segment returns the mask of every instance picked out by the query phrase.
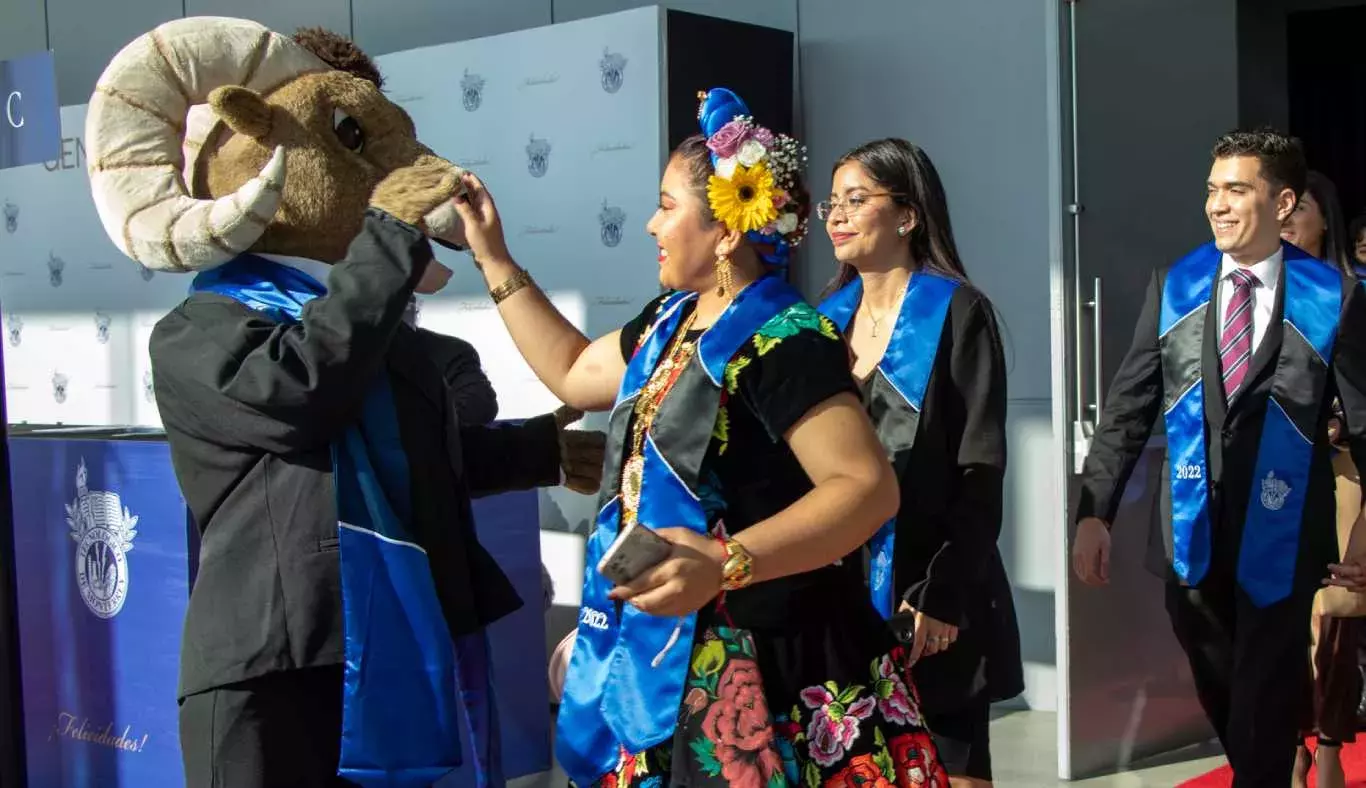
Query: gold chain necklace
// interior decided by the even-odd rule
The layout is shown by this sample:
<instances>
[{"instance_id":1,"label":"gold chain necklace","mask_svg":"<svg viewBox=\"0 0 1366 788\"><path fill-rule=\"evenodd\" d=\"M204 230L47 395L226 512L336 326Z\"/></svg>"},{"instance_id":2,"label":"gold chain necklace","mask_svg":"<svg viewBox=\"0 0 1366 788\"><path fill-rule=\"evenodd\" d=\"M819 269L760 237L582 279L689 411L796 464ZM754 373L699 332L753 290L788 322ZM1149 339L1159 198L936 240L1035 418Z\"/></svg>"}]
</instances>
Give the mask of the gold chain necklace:
<instances>
[{"instance_id":1,"label":"gold chain necklace","mask_svg":"<svg viewBox=\"0 0 1366 788\"><path fill-rule=\"evenodd\" d=\"M694 310L678 330L664 356L658 364L638 396L633 408L634 415L629 456L623 467L621 481L623 526L637 523L644 467L644 447L645 439L662 402L678 376L695 355L697 342L686 339L696 315Z\"/></svg>"},{"instance_id":2,"label":"gold chain necklace","mask_svg":"<svg viewBox=\"0 0 1366 788\"><path fill-rule=\"evenodd\" d=\"M907 281L902 287L897 298L893 302L893 306L888 309L879 317L874 315L871 308L865 300L862 304L862 308L872 323L871 337L879 337L879 331L880 323L892 312L899 312L901 303L909 284L909 277Z\"/></svg>"}]
</instances>

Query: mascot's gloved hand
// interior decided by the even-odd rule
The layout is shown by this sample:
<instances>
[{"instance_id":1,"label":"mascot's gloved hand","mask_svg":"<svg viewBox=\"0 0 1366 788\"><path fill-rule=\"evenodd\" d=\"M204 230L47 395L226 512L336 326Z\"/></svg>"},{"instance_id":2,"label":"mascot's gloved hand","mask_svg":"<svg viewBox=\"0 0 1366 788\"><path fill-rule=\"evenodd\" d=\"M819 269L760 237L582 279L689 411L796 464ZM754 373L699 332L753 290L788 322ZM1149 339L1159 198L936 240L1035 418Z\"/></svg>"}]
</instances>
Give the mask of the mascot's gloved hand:
<instances>
[{"instance_id":1,"label":"mascot's gloved hand","mask_svg":"<svg viewBox=\"0 0 1366 788\"><path fill-rule=\"evenodd\" d=\"M601 486L606 439L605 433L579 430L569 430L568 426L582 418L583 413L563 405L554 415L559 432L561 467L565 475L564 487L578 493L588 495L597 493Z\"/></svg>"}]
</instances>

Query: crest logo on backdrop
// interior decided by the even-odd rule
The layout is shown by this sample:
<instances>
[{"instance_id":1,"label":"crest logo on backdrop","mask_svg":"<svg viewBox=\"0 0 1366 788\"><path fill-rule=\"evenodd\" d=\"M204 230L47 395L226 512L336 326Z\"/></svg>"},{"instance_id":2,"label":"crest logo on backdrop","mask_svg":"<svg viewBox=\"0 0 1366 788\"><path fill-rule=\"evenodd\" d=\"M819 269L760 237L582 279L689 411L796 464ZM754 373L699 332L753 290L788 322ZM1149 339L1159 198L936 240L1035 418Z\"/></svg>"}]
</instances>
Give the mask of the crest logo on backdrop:
<instances>
[{"instance_id":1,"label":"crest logo on backdrop","mask_svg":"<svg viewBox=\"0 0 1366 788\"><path fill-rule=\"evenodd\" d=\"M5 219L5 226L8 233L15 233L18 228L19 207L6 199L3 206L3 211Z\"/></svg>"},{"instance_id":2,"label":"crest logo on backdrop","mask_svg":"<svg viewBox=\"0 0 1366 788\"><path fill-rule=\"evenodd\" d=\"M483 77L477 74L472 74L466 69L461 84L462 103L465 109L470 112L478 110L482 104L483 92L485 81Z\"/></svg>"},{"instance_id":3,"label":"crest logo on backdrop","mask_svg":"<svg viewBox=\"0 0 1366 788\"><path fill-rule=\"evenodd\" d=\"M528 170L533 177L539 178L544 176L548 169L551 145L547 139L538 139L532 134L526 149L528 160Z\"/></svg>"},{"instance_id":4,"label":"crest logo on backdrop","mask_svg":"<svg viewBox=\"0 0 1366 788\"><path fill-rule=\"evenodd\" d=\"M602 209L599 215L601 240L604 246L611 248L616 246L622 241L624 225L626 220L626 213L621 207L611 206L604 199Z\"/></svg>"},{"instance_id":5,"label":"crest logo on backdrop","mask_svg":"<svg viewBox=\"0 0 1366 788\"><path fill-rule=\"evenodd\" d=\"M64 280L63 275L63 271L66 265L63 259L50 252L47 267L49 271L49 281L51 286L55 288L61 287Z\"/></svg>"},{"instance_id":6,"label":"crest logo on backdrop","mask_svg":"<svg viewBox=\"0 0 1366 788\"><path fill-rule=\"evenodd\" d=\"M614 53L604 47L604 54L599 63L601 71L601 84L604 91L610 94L618 93L624 82L624 72L628 59L620 53Z\"/></svg>"},{"instance_id":7,"label":"crest logo on backdrop","mask_svg":"<svg viewBox=\"0 0 1366 788\"><path fill-rule=\"evenodd\" d=\"M99 344L108 344L110 337L109 333L112 319L110 315L100 312L96 312L94 317L96 332L96 339Z\"/></svg>"},{"instance_id":8,"label":"crest logo on backdrop","mask_svg":"<svg viewBox=\"0 0 1366 788\"><path fill-rule=\"evenodd\" d=\"M22 332L24 324L22 317L17 314L11 313L6 316L6 325L8 342L11 347L19 347L22 342Z\"/></svg>"},{"instance_id":9,"label":"crest logo on backdrop","mask_svg":"<svg viewBox=\"0 0 1366 788\"><path fill-rule=\"evenodd\" d=\"M59 372L54 372L52 377L53 397L55 402L62 405L66 400L69 381L68 376Z\"/></svg>"},{"instance_id":10,"label":"crest logo on backdrop","mask_svg":"<svg viewBox=\"0 0 1366 788\"><path fill-rule=\"evenodd\" d=\"M76 499L66 506L66 522L72 539L76 542L75 567L77 585L83 600L92 613L102 619L112 618L120 612L127 598L129 577L126 553L132 549L138 520L122 503L119 495L112 491L88 490L88 471L82 458L76 472Z\"/></svg>"}]
</instances>

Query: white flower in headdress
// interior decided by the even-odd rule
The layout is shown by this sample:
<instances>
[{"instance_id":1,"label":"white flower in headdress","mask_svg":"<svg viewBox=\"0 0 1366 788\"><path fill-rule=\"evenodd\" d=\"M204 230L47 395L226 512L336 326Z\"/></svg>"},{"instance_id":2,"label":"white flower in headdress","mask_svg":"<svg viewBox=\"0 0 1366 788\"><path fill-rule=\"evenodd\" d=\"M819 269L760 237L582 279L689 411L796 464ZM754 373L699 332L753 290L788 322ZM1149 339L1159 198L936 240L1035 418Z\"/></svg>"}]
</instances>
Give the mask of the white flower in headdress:
<instances>
[{"instance_id":1,"label":"white flower in headdress","mask_svg":"<svg viewBox=\"0 0 1366 788\"><path fill-rule=\"evenodd\" d=\"M746 167L752 167L764 159L767 153L767 151L761 143L753 139L745 141L741 146L736 157L739 163Z\"/></svg>"},{"instance_id":2,"label":"white flower in headdress","mask_svg":"<svg viewBox=\"0 0 1366 788\"><path fill-rule=\"evenodd\" d=\"M726 157L718 160L716 166L716 175L726 180L732 179L737 166L737 159L734 157Z\"/></svg>"},{"instance_id":3,"label":"white flower in headdress","mask_svg":"<svg viewBox=\"0 0 1366 788\"><path fill-rule=\"evenodd\" d=\"M796 230L799 222L798 216L794 213L782 213L776 221L776 227L779 233L786 235L791 233Z\"/></svg>"}]
</instances>

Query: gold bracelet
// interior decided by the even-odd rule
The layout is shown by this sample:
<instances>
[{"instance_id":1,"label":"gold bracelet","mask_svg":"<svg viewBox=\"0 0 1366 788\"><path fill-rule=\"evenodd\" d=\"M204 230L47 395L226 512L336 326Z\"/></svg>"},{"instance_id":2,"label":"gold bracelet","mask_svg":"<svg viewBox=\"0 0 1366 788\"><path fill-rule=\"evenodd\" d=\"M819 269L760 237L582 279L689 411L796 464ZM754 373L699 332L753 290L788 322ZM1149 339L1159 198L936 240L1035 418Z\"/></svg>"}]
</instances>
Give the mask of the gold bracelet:
<instances>
[{"instance_id":1,"label":"gold bracelet","mask_svg":"<svg viewBox=\"0 0 1366 788\"><path fill-rule=\"evenodd\" d=\"M721 587L723 591L733 591L742 589L750 585L753 580L753 569L754 559L747 549L733 539L727 539L724 543L726 557L722 567L722 582Z\"/></svg>"},{"instance_id":2,"label":"gold bracelet","mask_svg":"<svg viewBox=\"0 0 1366 788\"><path fill-rule=\"evenodd\" d=\"M532 283L532 276L524 269L520 269L497 287L489 291L494 306L499 304L526 286Z\"/></svg>"}]
</instances>

